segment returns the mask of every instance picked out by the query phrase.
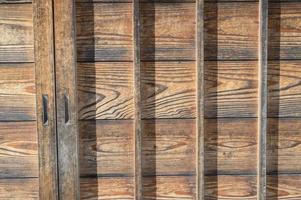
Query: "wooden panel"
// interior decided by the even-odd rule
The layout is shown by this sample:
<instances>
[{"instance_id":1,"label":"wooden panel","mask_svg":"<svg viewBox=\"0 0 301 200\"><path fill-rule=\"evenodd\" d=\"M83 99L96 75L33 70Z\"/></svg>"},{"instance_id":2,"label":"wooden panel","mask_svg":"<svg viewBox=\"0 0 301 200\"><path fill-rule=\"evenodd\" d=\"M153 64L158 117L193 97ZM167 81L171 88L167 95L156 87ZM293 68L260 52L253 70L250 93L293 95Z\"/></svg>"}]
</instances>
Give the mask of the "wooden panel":
<instances>
[{"instance_id":1,"label":"wooden panel","mask_svg":"<svg viewBox=\"0 0 301 200\"><path fill-rule=\"evenodd\" d=\"M36 116L35 111L35 104L36 106L35 97L35 70L33 64L0 64L0 121L20 121L35 120Z\"/></svg>"},{"instance_id":2,"label":"wooden panel","mask_svg":"<svg viewBox=\"0 0 301 200\"><path fill-rule=\"evenodd\" d=\"M78 61L132 61L132 49L133 45L132 34L132 5L129 3L92 3L77 4L76 23L77 21L77 55Z\"/></svg>"},{"instance_id":3,"label":"wooden panel","mask_svg":"<svg viewBox=\"0 0 301 200\"><path fill-rule=\"evenodd\" d=\"M301 2L296 1L291 3L285 2L287 3L270 3L269 6L269 59L301 59L301 39L300 41L301 35Z\"/></svg>"},{"instance_id":4,"label":"wooden panel","mask_svg":"<svg viewBox=\"0 0 301 200\"><path fill-rule=\"evenodd\" d=\"M33 62L33 35L32 28L33 30L32 13L32 4L0 4L0 57L0 62Z\"/></svg>"},{"instance_id":5,"label":"wooden panel","mask_svg":"<svg viewBox=\"0 0 301 200\"><path fill-rule=\"evenodd\" d=\"M0 199L11 200L30 200L39 199L39 190L38 192L39 186L39 182L38 178L26 178L24 179L0 179Z\"/></svg>"},{"instance_id":6,"label":"wooden panel","mask_svg":"<svg viewBox=\"0 0 301 200\"><path fill-rule=\"evenodd\" d=\"M268 160L268 171L271 173L277 173L275 172L284 173L301 173L301 119L297 118L270 118L268 122L269 123L268 130L268 150L267 154Z\"/></svg>"},{"instance_id":7,"label":"wooden panel","mask_svg":"<svg viewBox=\"0 0 301 200\"><path fill-rule=\"evenodd\" d=\"M194 176L155 176L153 177L144 177L143 180L143 199L148 200L154 200L152 199L161 200L190 200L194 199L195 193L195 180Z\"/></svg>"},{"instance_id":8,"label":"wooden panel","mask_svg":"<svg viewBox=\"0 0 301 200\"><path fill-rule=\"evenodd\" d=\"M79 121L80 147L80 170L81 176L94 175L112 176L121 175L125 176L133 175L134 149L133 121L123 120L100 120L94 121L91 120L87 121Z\"/></svg>"},{"instance_id":9,"label":"wooden panel","mask_svg":"<svg viewBox=\"0 0 301 200\"><path fill-rule=\"evenodd\" d=\"M223 118L221 119L207 119L205 122L205 170L206 174L255 174L257 168L256 164L257 156L255 153L257 149L257 120L248 118Z\"/></svg>"},{"instance_id":10,"label":"wooden panel","mask_svg":"<svg viewBox=\"0 0 301 200\"><path fill-rule=\"evenodd\" d=\"M23 177L38 177L38 160L37 137L36 122L0 122L0 141L1 139L0 148L0 178Z\"/></svg>"},{"instance_id":11,"label":"wooden panel","mask_svg":"<svg viewBox=\"0 0 301 200\"><path fill-rule=\"evenodd\" d=\"M195 117L196 107L196 101L195 64L194 62L143 62L141 71L142 93L142 118L191 118Z\"/></svg>"},{"instance_id":12,"label":"wooden panel","mask_svg":"<svg viewBox=\"0 0 301 200\"><path fill-rule=\"evenodd\" d=\"M235 3L209 3L205 4L205 60L244 60L257 59L258 55L258 4L253 2L239 2Z\"/></svg>"},{"instance_id":13,"label":"wooden panel","mask_svg":"<svg viewBox=\"0 0 301 200\"><path fill-rule=\"evenodd\" d=\"M141 59L150 61L151 60L195 60L195 4L191 3L187 3L183 4L179 3L170 4L164 3L158 3L152 4L141 4Z\"/></svg>"},{"instance_id":14,"label":"wooden panel","mask_svg":"<svg viewBox=\"0 0 301 200\"><path fill-rule=\"evenodd\" d=\"M206 200L230 200L228 199L235 200L257 200L256 193L256 176L217 176L219 177L213 176L207 176L205 181L206 183L206 192L205 196Z\"/></svg>"},{"instance_id":15,"label":"wooden panel","mask_svg":"<svg viewBox=\"0 0 301 200\"><path fill-rule=\"evenodd\" d=\"M116 62L111 62L109 63L78 63L77 70L77 77L78 91L79 103L78 107L79 111L79 119L129 119L133 118L133 72L133 64L124 62L120 63Z\"/></svg>"},{"instance_id":16,"label":"wooden panel","mask_svg":"<svg viewBox=\"0 0 301 200\"><path fill-rule=\"evenodd\" d=\"M301 99L301 83L300 85L301 77L301 71L300 69L301 61L269 61L269 72L268 70L269 78L269 96L268 113L269 117L301 117L301 107L300 103Z\"/></svg>"},{"instance_id":17,"label":"wooden panel","mask_svg":"<svg viewBox=\"0 0 301 200\"><path fill-rule=\"evenodd\" d=\"M134 198L134 178L128 177L118 177L114 178L81 178L80 189L81 194L81 198L79 199L86 200L93 200L102 199L111 200L116 199L129 200L133 200Z\"/></svg>"},{"instance_id":18,"label":"wooden panel","mask_svg":"<svg viewBox=\"0 0 301 200\"><path fill-rule=\"evenodd\" d=\"M220 62L212 61L206 61L205 64L205 118L226 117L256 117L257 115L258 90L257 73L257 61L218 61Z\"/></svg>"},{"instance_id":19,"label":"wooden panel","mask_svg":"<svg viewBox=\"0 0 301 200\"><path fill-rule=\"evenodd\" d=\"M193 174L195 173L195 141L196 139L195 120L173 119L163 119L159 120L142 120L142 139L143 171L142 169L144 175L170 175Z\"/></svg>"}]
</instances>

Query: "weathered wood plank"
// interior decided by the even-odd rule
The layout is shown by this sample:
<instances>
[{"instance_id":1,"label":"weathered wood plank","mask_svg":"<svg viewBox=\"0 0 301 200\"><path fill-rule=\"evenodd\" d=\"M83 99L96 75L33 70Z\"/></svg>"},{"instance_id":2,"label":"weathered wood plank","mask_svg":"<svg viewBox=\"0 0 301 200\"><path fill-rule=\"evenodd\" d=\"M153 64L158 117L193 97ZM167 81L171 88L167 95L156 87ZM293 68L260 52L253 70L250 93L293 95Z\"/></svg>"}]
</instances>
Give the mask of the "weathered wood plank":
<instances>
[{"instance_id":1,"label":"weathered wood plank","mask_svg":"<svg viewBox=\"0 0 301 200\"><path fill-rule=\"evenodd\" d=\"M0 179L0 199L11 200L32 200L39 199L39 179L37 178L25 178L21 179Z\"/></svg>"},{"instance_id":2,"label":"weathered wood plank","mask_svg":"<svg viewBox=\"0 0 301 200\"><path fill-rule=\"evenodd\" d=\"M268 78L269 92L268 101L269 99L268 110L268 117L301 117L301 107L300 103L301 99L301 83L300 85L301 77L301 71L298 67L301 65L301 61L269 61Z\"/></svg>"},{"instance_id":3,"label":"weathered wood plank","mask_svg":"<svg viewBox=\"0 0 301 200\"><path fill-rule=\"evenodd\" d=\"M193 176L152 176L150 177L143 177L143 189L144 187L143 195L143 199L148 200L156 199L159 200L191 200L195 199L195 177Z\"/></svg>"},{"instance_id":4,"label":"weathered wood plank","mask_svg":"<svg viewBox=\"0 0 301 200\"><path fill-rule=\"evenodd\" d=\"M37 104L36 108L37 118L38 143L39 159L39 186L40 190L39 194L39 198L44 199L58 199L57 150L56 119L55 80L54 53L53 20L53 4L51 0L33 0L34 31L35 41L34 40L35 58L36 82L36 100Z\"/></svg>"},{"instance_id":5,"label":"weathered wood plank","mask_svg":"<svg viewBox=\"0 0 301 200\"><path fill-rule=\"evenodd\" d=\"M229 200L227 199L236 200L257 200L256 193L256 177L254 176L223 176L219 175L221 176L207 176L205 180L207 184L206 183L205 189L206 193L205 196L206 200Z\"/></svg>"},{"instance_id":6,"label":"weathered wood plank","mask_svg":"<svg viewBox=\"0 0 301 200\"><path fill-rule=\"evenodd\" d=\"M0 62L33 62L34 58L33 45L33 35L32 4L0 4Z\"/></svg>"},{"instance_id":7,"label":"weathered wood plank","mask_svg":"<svg viewBox=\"0 0 301 200\"><path fill-rule=\"evenodd\" d=\"M260 24L259 29L259 58L258 62L259 66L258 75L258 90L259 95L258 108L258 134L257 138L258 144L257 156L258 154L257 163L257 196L258 200L265 200L267 195L266 189L267 183L266 179L267 167L267 157L266 153L267 149L267 119L268 105L267 107L268 101L268 0L259 0L259 20Z\"/></svg>"},{"instance_id":8,"label":"weathered wood plank","mask_svg":"<svg viewBox=\"0 0 301 200\"><path fill-rule=\"evenodd\" d=\"M35 91L35 71L34 64L0 64L0 121L31 121L36 119L35 106L36 108Z\"/></svg>"},{"instance_id":9,"label":"weathered wood plank","mask_svg":"<svg viewBox=\"0 0 301 200\"><path fill-rule=\"evenodd\" d=\"M77 61L132 61L133 53L132 54L133 42L133 35L132 20L133 12L131 3L87 3L83 4L77 3L77 10L76 18L77 28Z\"/></svg>"},{"instance_id":10,"label":"weathered wood plank","mask_svg":"<svg viewBox=\"0 0 301 200\"><path fill-rule=\"evenodd\" d=\"M147 4L141 4L141 59L150 61L157 60L194 60L195 58L195 12L195 4L193 3L155 3L149 3Z\"/></svg>"},{"instance_id":11,"label":"weathered wood plank","mask_svg":"<svg viewBox=\"0 0 301 200\"><path fill-rule=\"evenodd\" d=\"M135 199L134 196L134 178L132 177L125 177L103 178L99 178L95 177L97 178L81 178L80 187L81 198L79 199L86 200L102 200L104 199L109 200L118 199L127 200L131 200Z\"/></svg>"},{"instance_id":12,"label":"weathered wood plank","mask_svg":"<svg viewBox=\"0 0 301 200\"><path fill-rule=\"evenodd\" d=\"M133 119L134 114L133 97L133 62L98 62L96 63L78 63L77 70L77 83L79 103L78 105L79 115L79 119Z\"/></svg>"},{"instance_id":13,"label":"weathered wood plank","mask_svg":"<svg viewBox=\"0 0 301 200\"><path fill-rule=\"evenodd\" d=\"M222 2L218 3L205 3L205 24L205 60L243 60L258 59L258 10L258 3L252 2L239 2L231 3Z\"/></svg>"},{"instance_id":14,"label":"weathered wood plank","mask_svg":"<svg viewBox=\"0 0 301 200\"><path fill-rule=\"evenodd\" d=\"M143 62L141 67L142 101L142 119L157 118L194 118L196 110L196 75L195 62Z\"/></svg>"},{"instance_id":15,"label":"weathered wood plank","mask_svg":"<svg viewBox=\"0 0 301 200\"><path fill-rule=\"evenodd\" d=\"M255 61L206 61L205 64L205 118L228 117L257 117L258 97L258 63Z\"/></svg>"},{"instance_id":16,"label":"weathered wood plank","mask_svg":"<svg viewBox=\"0 0 301 200\"><path fill-rule=\"evenodd\" d=\"M195 151L196 139L196 120L174 119L161 119L159 120L142 120L142 153L143 167L142 171L144 176L155 175L171 175L194 174L196 167L196 155Z\"/></svg>"},{"instance_id":17,"label":"weathered wood plank","mask_svg":"<svg viewBox=\"0 0 301 200\"><path fill-rule=\"evenodd\" d=\"M256 152L258 147L257 140L257 119L239 118L221 118L219 119L209 119L205 120L205 131L206 129L205 138L205 172L208 176L208 174L256 174L257 164L256 166L257 156L254 152Z\"/></svg>"},{"instance_id":18,"label":"weathered wood plank","mask_svg":"<svg viewBox=\"0 0 301 200\"><path fill-rule=\"evenodd\" d=\"M36 122L0 122L0 138L1 142L0 147L0 178L23 177L38 177L38 156L37 131Z\"/></svg>"},{"instance_id":19,"label":"weathered wood plank","mask_svg":"<svg viewBox=\"0 0 301 200\"><path fill-rule=\"evenodd\" d=\"M75 22L75 2L72 0L54 0L54 23L55 45L55 56L56 78L56 92L57 114L58 159L59 197L61 199L80 199L79 190L78 146L78 127L77 97L78 99L76 88L76 50L75 46L76 41Z\"/></svg>"},{"instance_id":20,"label":"weathered wood plank","mask_svg":"<svg viewBox=\"0 0 301 200\"><path fill-rule=\"evenodd\" d=\"M295 1L293 2L288 2L278 3L274 2L269 4L269 59L301 59L301 14L301 1Z\"/></svg>"},{"instance_id":21,"label":"weathered wood plank","mask_svg":"<svg viewBox=\"0 0 301 200\"><path fill-rule=\"evenodd\" d=\"M132 120L96 120L98 121L89 120L87 121L79 121L80 149L80 172L81 176L90 176L94 175L107 176L122 175L127 176L132 175L133 177L134 169L133 163L134 161L134 125Z\"/></svg>"}]
</instances>

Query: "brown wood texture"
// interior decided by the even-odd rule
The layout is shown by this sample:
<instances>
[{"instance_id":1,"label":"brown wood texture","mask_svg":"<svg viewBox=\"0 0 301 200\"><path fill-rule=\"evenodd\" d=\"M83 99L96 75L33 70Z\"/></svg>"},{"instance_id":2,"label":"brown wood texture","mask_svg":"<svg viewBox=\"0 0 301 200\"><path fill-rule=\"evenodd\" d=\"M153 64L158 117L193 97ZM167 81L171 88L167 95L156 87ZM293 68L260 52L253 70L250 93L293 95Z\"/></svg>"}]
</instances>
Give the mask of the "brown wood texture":
<instances>
[{"instance_id":1,"label":"brown wood texture","mask_svg":"<svg viewBox=\"0 0 301 200\"><path fill-rule=\"evenodd\" d=\"M77 100L77 91L76 87L77 83L76 78L76 44L75 6L75 2L71 0L59 1L61 0L54 0L54 18L55 56L56 78L56 92L57 114L57 126L58 148L58 168L59 190L59 199L80 199L79 187L78 144L78 123Z\"/></svg>"},{"instance_id":2,"label":"brown wood texture","mask_svg":"<svg viewBox=\"0 0 301 200\"><path fill-rule=\"evenodd\" d=\"M33 29L32 4L0 4L0 36L0 62L34 62L33 41Z\"/></svg>"},{"instance_id":3,"label":"brown wood texture","mask_svg":"<svg viewBox=\"0 0 301 200\"><path fill-rule=\"evenodd\" d=\"M39 182L38 178L23 178L19 179L0 179L0 199L12 200L21 199L26 199L35 200L39 199Z\"/></svg>"},{"instance_id":4,"label":"brown wood texture","mask_svg":"<svg viewBox=\"0 0 301 200\"><path fill-rule=\"evenodd\" d=\"M35 99L35 71L34 64L26 63L22 64L22 63L15 64L11 63L5 64L0 64L0 121L31 121L36 119L35 108L36 104Z\"/></svg>"}]
</instances>

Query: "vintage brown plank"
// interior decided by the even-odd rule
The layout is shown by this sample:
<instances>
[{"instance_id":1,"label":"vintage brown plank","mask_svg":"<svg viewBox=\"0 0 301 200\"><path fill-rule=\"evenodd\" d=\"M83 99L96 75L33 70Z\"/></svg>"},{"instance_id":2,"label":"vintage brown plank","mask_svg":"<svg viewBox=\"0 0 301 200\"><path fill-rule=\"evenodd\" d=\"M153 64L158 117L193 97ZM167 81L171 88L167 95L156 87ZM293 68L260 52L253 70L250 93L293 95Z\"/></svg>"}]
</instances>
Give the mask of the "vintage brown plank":
<instances>
[{"instance_id":1,"label":"vintage brown plank","mask_svg":"<svg viewBox=\"0 0 301 200\"><path fill-rule=\"evenodd\" d=\"M28 200L32 200L39 199L39 179L37 178L25 178L21 179L0 179L0 199L10 200L23 199Z\"/></svg>"},{"instance_id":2,"label":"vintage brown plank","mask_svg":"<svg viewBox=\"0 0 301 200\"><path fill-rule=\"evenodd\" d=\"M269 61L268 77L269 85L269 93L268 115L270 117L301 117L301 108L300 104L301 96L300 97L301 91L301 87L300 83L301 77L301 71L299 68L301 61L286 61Z\"/></svg>"},{"instance_id":3,"label":"vintage brown plank","mask_svg":"<svg viewBox=\"0 0 301 200\"><path fill-rule=\"evenodd\" d=\"M34 64L28 64L0 64L0 121L31 121L36 119L35 107L36 105L35 92L35 71Z\"/></svg>"},{"instance_id":4,"label":"vintage brown plank","mask_svg":"<svg viewBox=\"0 0 301 200\"><path fill-rule=\"evenodd\" d=\"M142 101L142 119L157 118L194 118L196 110L196 75L195 62L143 62L141 67Z\"/></svg>"},{"instance_id":5,"label":"vintage brown plank","mask_svg":"<svg viewBox=\"0 0 301 200\"><path fill-rule=\"evenodd\" d=\"M228 117L257 117L258 87L258 80L257 76L258 72L258 63L255 61L206 61L205 64L205 118Z\"/></svg>"},{"instance_id":6,"label":"vintage brown plank","mask_svg":"<svg viewBox=\"0 0 301 200\"><path fill-rule=\"evenodd\" d=\"M53 4L54 16L55 57L56 79L56 93L57 117L58 165L59 193L59 199L80 199L79 188L78 147L78 122L76 76L76 49L75 10L75 2L72 0L54 0Z\"/></svg>"},{"instance_id":7,"label":"vintage brown plank","mask_svg":"<svg viewBox=\"0 0 301 200\"><path fill-rule=\"evenodd\" d=\"M51 199L58 199L57 151L56 118L55 79L54 54L53 17L53 4L51 0L33 0L34 33L35 39L34 43L35 57L36 81L36 96L37 108L36 106L37 118L38 144L39 156L39 186L40 190L39 194L39 198L44 199L50 198Z\"/></svg>"},{"instance_id":8,"label":"vintage brown plank","mask_svg":"<svg viewBox=\"0 0 301 200\"><path fill-rule=\"evenodd\" d=\"M148 200L154 199L163 200L191 200L195 199L195 177L193 176L153 176L155 177L149 176L151 177L143 177L143 199Z\"/></svg>"},{"instance_id":9,"label":"vintage brown plank","mask_svg":"<svg viewBox=\"0 0 301 200\"><path fill-rule=\"evenodd\" d=\"M77 70L77 76L78 96L79 102L78 107L80 119L132 119L134 114L133 97L133 63L129 62L124 62L120 63L116 62L99 62L95 63L78 63Z\"/></svg>"},{"instance_id":10,"label":"vintage brown plank","mask_svg":"<svg viewBox=\"0 0 301 200\"><path fill-rule=\"evenodd\" d=\"M300 187L301 183L301 178L300 174L296 175L286 175L268 176L267 179L267 198L270 199L282 199L299 200L301 197L301 191Z\"/></svg>"},{"instance_id":11,"label":"vintage brown plank","mask_svg":"<svg viewBox=\"0 0 301 200\"><path fill-rule=\"evenodd\" d=\"M34 58L33 47L33 32L32 9L32 4L0 4L0 57L0 62L33 62Z\"/></svg>"},{"instance_id":12,"label":"vintage brown plank","mask_svg":"<svg viewBox=\"0 0 301 200\"><path fill-rule=\"evenodd\" d=\"M195 60L195 15L195 3L162 3L148 4L141 4L141 59L145 61L162 60Z\"/></svg>"},{"instance_id":13,"label":"vintage brown plank","mask_svg":"<svg viewBox=\"0 0 301 200\"><path fill-rule=\"evenodd\" d=\"M210 174L256 174L257 164L256 166L257 156L255 153L257 150L258 145L257 142L257 119L253 118L222 118L218 119L209 119L205 120L205 172L207 175Z\"/></svg>"},{"instance_id":14,"label":"vintage brown plank","mask_svg":"<svg viewBox=\"0 0 301 200\"><path fill-rule=\"evenodd\" d=\"M257 200L256 191L257 191L256 186L256 176L222 176L220 174L217 178L217 176L207 176L205 180L207 184L206 183L205 190L205 196L206 200L226 200L230 199L233 200Z\"/></svg>"},{"instance_id":15,"label":"vintage brown plank","mask_svg":"<svg viewBox=\"0 0 301 200\"><path fill-rule=\"evenodd\" d=\"M258 3L252 2L239 2L231 3L222 2L218 3L206 3L205 6L205 40L205 60L248 60L252 59L256 60L258 57L258 29L259 25L258 18L259 20L258 11Z\"/></svg>"},{"instance_id":16,"label":"vintage brown plank","mask_svg":"<svg viewBox=\"0 0 301 200\"><path fill-rule=\"evenodd\" d=\"M134 161L134 127L133 120L96 120L98 121L89 120L87 121L79 121L80 148L80 172L81 176L88 176L95 175L108 176L121 175L126 176L133 175L134 169L133 163Z\"/></svg>"},{"instance_id":17,"label":"vintage brown plank","mask_svg":"<svg viewBox=\"0 0 301 200\"><path fill-rule=\"evenodd\" d=\"M294 2L272 3L269 4L269 59L301 59L301 25L301 2L295 1Z\"/></svg>"},{"instance_id":18,"label":"vintage brown plank","mask_svg":"<svg viewBox=\"0 0 301 200\"><path fill-rule=\"evenodd\" d=\"M134 178L132 177L121 177L107 178L103 177L105 178L81 178L80 187L81 198L79 199L87 200L108 199L106 200L116 199L131 200L135 199L134 196Z\"/></svg>"},{"instance_id":19,"label":"vintage brown plank","mask_svg":"<svg viewBox=\"0 0 301 200\"><path fill-rule=\"evenodd\" d=\"M190 175L195 173L196 163L196 155L195 151L196 139L196 120L174 119L158 119L156 120L142 120L142 160L143 166L142 171L144 176L155 175L184 175L182 174Z\"/></svg>"},{"instance_id":20,"label":"vintage brown plank","mask_svg":"<svg viewBox=\"0 0 301 200\"><path fill-rule=\"evenodd\" d=\"M268 169L267 169L269 173L301 173L301 167L300 163L301 153L301 118L268 118L268 132L267 139L268 147L267 151L268 165Z\"/></svg>"},{"instance_id":21,"label":"vintage brown plank","mask_svg":"<svg viewBox=\"0 0 301 200\"><path fill-rule=\"evenodd\" d=\"M0 122L0 138L1 142L0 147L0 178L23 177L38 177L38 156L37 131L36 122Z\"/></svg>"},{"instance_id":22,"label":"vintage brown plank","mask_svg":"<svg viewBox=\"0 0 301 200\"><path fill-rule=\"evenodd\" d=\"M77 6L76 20L77 28L77 61L132 61L133 53L132 55L133 40L132 19L133 11L131 3L89 3L82 4L78 3Z\"/></svg>"}]
</instances>

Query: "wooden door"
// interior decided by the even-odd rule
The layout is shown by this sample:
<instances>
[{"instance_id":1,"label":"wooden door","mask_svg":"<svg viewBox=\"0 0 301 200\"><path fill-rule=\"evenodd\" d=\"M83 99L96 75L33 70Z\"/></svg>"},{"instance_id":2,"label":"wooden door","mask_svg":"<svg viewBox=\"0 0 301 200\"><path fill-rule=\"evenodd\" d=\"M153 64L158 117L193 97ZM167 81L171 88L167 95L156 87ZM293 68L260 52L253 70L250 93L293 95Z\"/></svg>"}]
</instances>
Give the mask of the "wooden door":
<instances>
[{"instance_id":1,"label":"wooden door","mask_svg":"<svg viewBox=\"0 0 301 200\"><path fill-rule=\"evenodd\" d=\"M301 199L300 157L301 117L299 86L301 51L300 47L301 2L293 0L230 0L155 0L32 0L0 0L0 199L121 199L159 199L238 200Z\"/></svg>"}]
</instances>

